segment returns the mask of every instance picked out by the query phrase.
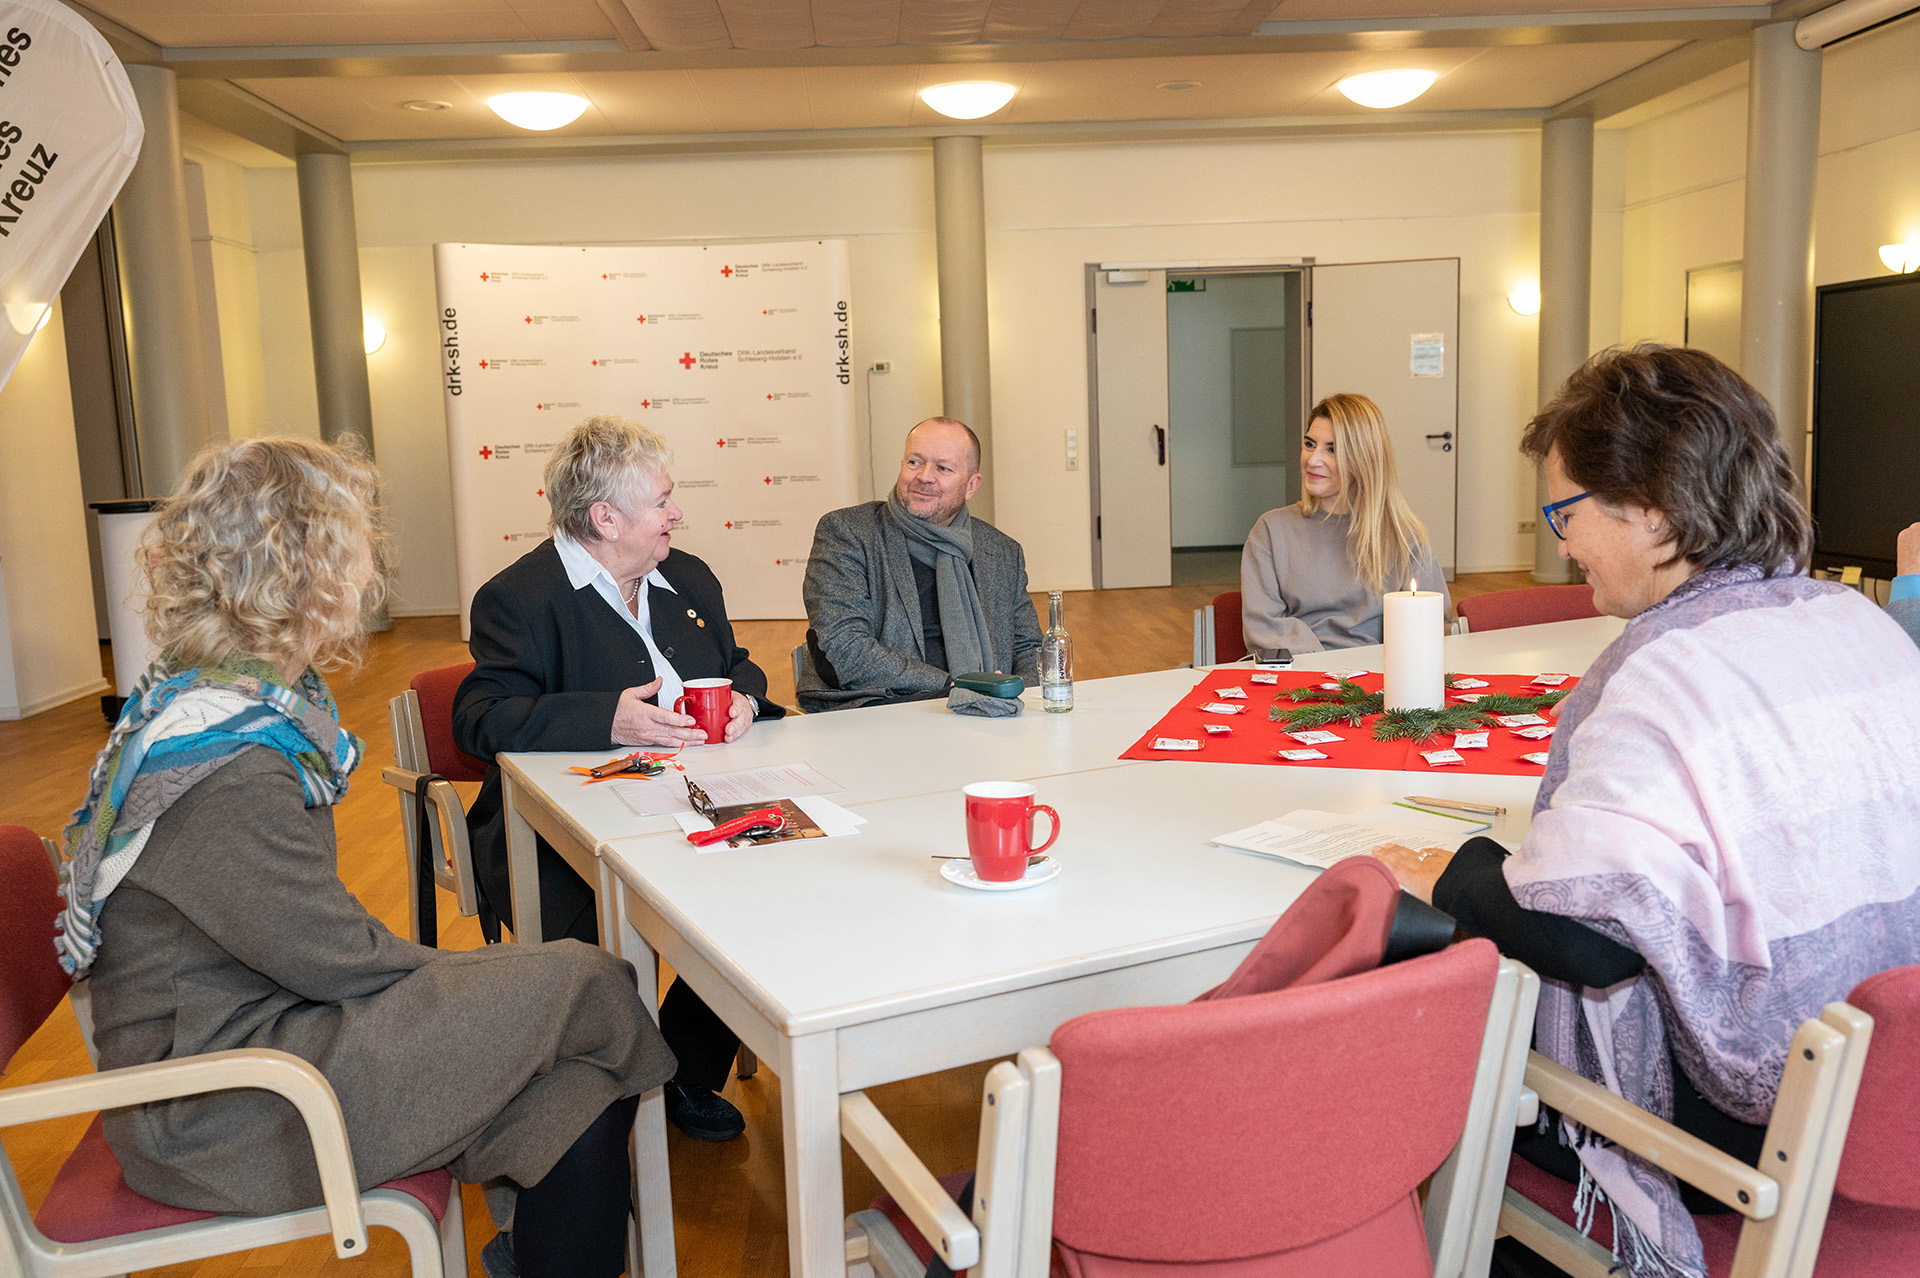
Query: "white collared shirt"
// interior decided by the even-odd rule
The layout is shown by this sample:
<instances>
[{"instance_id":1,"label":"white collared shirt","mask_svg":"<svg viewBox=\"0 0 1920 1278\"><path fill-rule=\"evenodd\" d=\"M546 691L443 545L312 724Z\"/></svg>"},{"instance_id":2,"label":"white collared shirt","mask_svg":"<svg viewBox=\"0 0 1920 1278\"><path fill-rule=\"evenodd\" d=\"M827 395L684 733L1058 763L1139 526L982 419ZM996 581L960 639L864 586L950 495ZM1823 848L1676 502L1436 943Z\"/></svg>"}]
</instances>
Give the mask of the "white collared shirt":
<instances>
[{"instance_id":1,"label":"white collared shirt","mask_svg":"<svg viewBox=\"0 0 1920 1278\"><path fill-rule=\"evenodd\" d=\"M651 632L649 597L653 588L677 593L656 567L642 581L637 596L637 615L627 608L624 585L615 581L610 572L579 543L564 533L556 532L553 539L571 585L576 591L591 584L611 608L640 635L652 661L655 672L663 681L655 703L670 710L684 691L683 680L655 642Z\"/></svg>"}]
</instances>

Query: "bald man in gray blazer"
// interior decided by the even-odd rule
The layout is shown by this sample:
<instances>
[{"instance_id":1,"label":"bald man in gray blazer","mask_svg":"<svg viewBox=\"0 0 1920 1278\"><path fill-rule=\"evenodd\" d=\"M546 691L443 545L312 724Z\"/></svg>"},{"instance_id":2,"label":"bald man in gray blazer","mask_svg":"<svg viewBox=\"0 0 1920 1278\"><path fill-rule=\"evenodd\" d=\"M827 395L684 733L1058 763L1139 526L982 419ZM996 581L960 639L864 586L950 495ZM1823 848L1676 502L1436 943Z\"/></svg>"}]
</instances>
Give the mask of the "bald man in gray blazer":
<instances>
[{"instance_id":1,"label":"bald man in gray blazer","mask_svg":"<svg viewBox=\"0 0 1920 1278\"><path fill-rule=\"evenodd\" d=\"M993 671L1017 674L1030 686L1037 684L1041 635L1019 543L965 509L981 482L979 439L963 422L933 417L909 432L898 481L887 499L830 512L819 521L802 591L810 625L797 691L801 707L810 712L947 696L955 674Z\"/></svg>"}]
</instances>

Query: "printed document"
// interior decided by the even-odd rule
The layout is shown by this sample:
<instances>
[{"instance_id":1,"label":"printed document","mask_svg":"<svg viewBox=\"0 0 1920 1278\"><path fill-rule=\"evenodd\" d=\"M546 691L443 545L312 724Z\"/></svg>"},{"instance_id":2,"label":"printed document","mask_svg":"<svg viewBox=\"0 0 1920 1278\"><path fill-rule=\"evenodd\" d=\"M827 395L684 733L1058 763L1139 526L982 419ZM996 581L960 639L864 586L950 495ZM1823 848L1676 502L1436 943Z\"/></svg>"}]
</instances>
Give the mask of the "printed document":
<instances>
[{"instance_id":1,"label":"printed document","mask_svg":"<svg viewBox=\"0 0 1920 1278\"><path fill-rule=\"evenodd\" d=\"M1414 848L1438 847L1453 852L1468 838L1491 827L1486 823L1470 818L1455 818L1391 803L1358 813L1344 814L1299 809L1280 818L1212 839L1218 845L1323 869L1351 856L1368 855L1383 844L1395 843Z\"/></svg>"},{"instance_id":2,"label":"printed document","mask_svg":"<svg viewBox=\"0 0 1920 1278\"><path fill-rule=\"evenodd\" d=\"M716 807L842 792L843 787L802 762L756 768L691 775L694 783L702 788ZM620 780L602 783L613 786L621 799L636 815L641 817L693 811L685 785L686 774L670 770L665 776L653 779Z\"/></svg>"}]
</instances>

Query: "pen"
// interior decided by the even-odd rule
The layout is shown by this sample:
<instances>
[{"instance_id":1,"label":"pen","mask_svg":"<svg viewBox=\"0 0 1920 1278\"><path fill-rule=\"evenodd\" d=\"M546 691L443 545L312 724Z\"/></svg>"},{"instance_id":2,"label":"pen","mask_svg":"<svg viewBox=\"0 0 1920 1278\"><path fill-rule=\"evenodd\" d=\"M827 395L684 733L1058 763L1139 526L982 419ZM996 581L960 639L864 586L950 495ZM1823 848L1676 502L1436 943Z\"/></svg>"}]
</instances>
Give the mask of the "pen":
<instances>
[{"instance_id":1,"label":"pen","mask_svg":"<svg viewBox=\"0 0 1920 1278\"><path fill-rule=\"evenodd\" d=\"M1407 802L1428 806L1446 809L1492 815L1505 815L1507 811L1505 807L1487 804L1408 795Z\"/></svg>"}]
</instances>

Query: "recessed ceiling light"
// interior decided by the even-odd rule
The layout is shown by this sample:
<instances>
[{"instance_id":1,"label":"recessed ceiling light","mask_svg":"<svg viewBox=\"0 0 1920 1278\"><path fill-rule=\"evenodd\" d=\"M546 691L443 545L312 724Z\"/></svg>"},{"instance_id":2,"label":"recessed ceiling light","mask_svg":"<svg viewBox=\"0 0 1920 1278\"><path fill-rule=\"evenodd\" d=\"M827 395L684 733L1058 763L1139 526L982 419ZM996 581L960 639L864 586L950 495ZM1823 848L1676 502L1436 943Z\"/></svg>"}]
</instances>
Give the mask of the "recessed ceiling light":
<instances>
[{"instance_id":1,"label":"recessed ceiling light","mask_svg":"<svg viewBox=\"0 0 1920 1278\"><path fill-rule=\"evenodd\" d=\"M954 82L920 90L919 96L932 109L951 118L972 120L989 115L1003 108L1016 93L1015 86L991 81Z\"/></svg>"},{"instance_id":2,"label":"recessed ceiling light","mask_svg":"<svg viewBox=\"0 0 1920 1278\"><path fill-rule=\"evenodd\" d=\"M420 112L433 112L445 110L451 108L451 103L437 100L409 100L400 105L405 109Z\"/></svg>"},{"instance_id":3,"label":"recessed ceiling light","mask_svg":"<svg viewBox=\"0 0 1920 1278\"><path fill-rule=\"evenodd\" d=\"M512 92L493 96L487 99L488 106L499 116L515 126L532 131L545 131L559 128L571 123L581 115L590 103L583 97L572 94L545 92Z\"/></svg>"},{"instance_id":4,"label":"recessed ceiling light","mask_svg":"<svg viewBox=\"0 0 1920 1278\"><path fill-rule=\"evenodd\" d=\"M1367 73L1346 77L1336 84L1343 95L1359 105L1377 109L1397 107L1413 100L1425 92L1438 77L1434 71L1416 69L1399 69Z\"/></svg>"},{"instance_id":5,"label":"recessed ceiling light","mask_svg":"<svg viewBox=\"0 0 1920 1278\"><path fill-rule=\"evenodd\" d=\"M1159 90L1174 92L1186 91L1202 87L1200 82L1196 80L1173 80L1161 83L1156 86Z\"/></svg>"}]
</instances>

